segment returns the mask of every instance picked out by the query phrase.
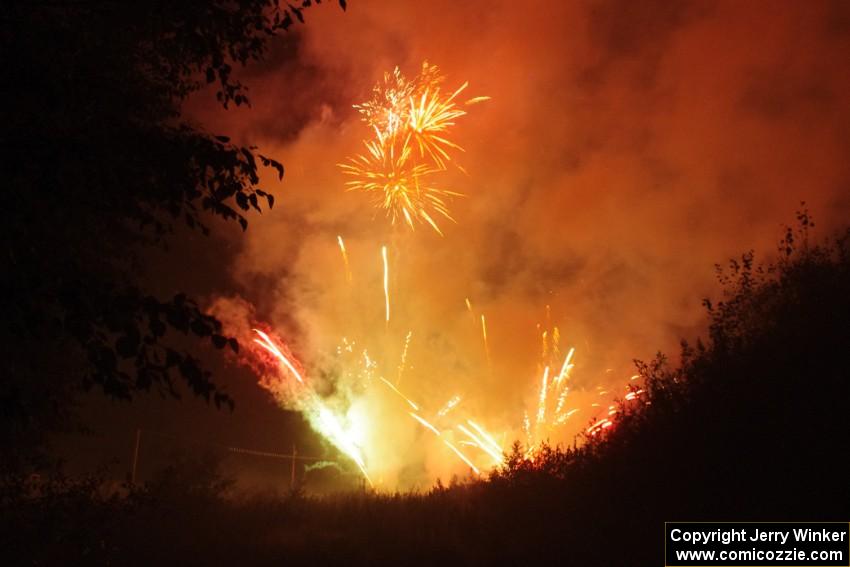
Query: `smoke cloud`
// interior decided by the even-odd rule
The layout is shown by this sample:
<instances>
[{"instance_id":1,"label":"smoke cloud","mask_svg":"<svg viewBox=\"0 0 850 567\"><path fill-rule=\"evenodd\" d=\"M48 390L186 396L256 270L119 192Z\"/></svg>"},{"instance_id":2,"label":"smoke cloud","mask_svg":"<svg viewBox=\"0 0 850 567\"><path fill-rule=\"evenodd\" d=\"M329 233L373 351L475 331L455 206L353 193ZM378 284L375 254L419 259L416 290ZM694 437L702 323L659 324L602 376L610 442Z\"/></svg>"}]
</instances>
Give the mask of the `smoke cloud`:
<instances>
[{"instance_id":1,"label":"smoke cloud","mask_svg":"<svg viewBox=\"0 0 850 567\"><path fill-rule=\"evenodd\" d=\"M674 353L679 338L696 336L704 327L701 299L716 292L713 265L748 249L773 252L781 228L805 199L823 235L845 222L850 211L850 97L850 21L850 8L841 2L755 3L723 2L356 2L345 13L324 5L241 80L251 87L252 108L222 112L201 96L188 109L206 128L258 146L288 167L282 186L269 185L278 198L274 210L253 218L231 270L236 287L314 374L328 373L343 338L368 351L380 373L433 414L455 394L463 398L457 408L486 426L502 443L522 436L523 410L534 416L539 393L542 331L559 327L561 357L570 345L576 347L569 405L582 408L552 439L566 442L586 426L600 387L624 395L634 358L649 358L659 349ZM424 226L415 231L391 226L365 195L344 192L345 177L335 165L358 150L369 133L352 105L367 99L373 84L396 65L412 76L424 60L440 66L450 89L469 80L468 96L492 96L459 119L452 138L467 150L457 159L468 173L447 172L447 185L466 195L450 203L457 224L441 223L443 238ZM407 415L403 403L389 391L365 412L384 427L385 443L377 454L387 485L408 486L466 470L442 447L421 441L430 433ZM390 248L392 318L385 324L380 246ZM348 283L336 236L344 237L353 276ZM480 319L486 317L490 361L484 348ZM408 331L411 335L403 373L398 371Z\"/></svg>"}]
</instances>

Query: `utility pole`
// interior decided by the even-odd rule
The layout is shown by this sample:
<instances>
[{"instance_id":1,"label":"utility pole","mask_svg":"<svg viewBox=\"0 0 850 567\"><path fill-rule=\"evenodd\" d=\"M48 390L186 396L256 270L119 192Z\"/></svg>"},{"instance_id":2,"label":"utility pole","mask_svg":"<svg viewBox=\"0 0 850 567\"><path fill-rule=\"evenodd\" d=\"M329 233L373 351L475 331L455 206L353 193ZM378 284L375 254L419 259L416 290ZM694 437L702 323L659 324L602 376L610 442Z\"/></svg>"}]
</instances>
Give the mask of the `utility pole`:
<instances>
[{"instance_id":1,"label":"utility pole","mask_svg":"<svg viewBox=\"0 0 850 567\"><path fill-rule=\"evenodd\" d=\"M296 475L295 466L297 455L297 451L294 443L292 447L291 470L290 489L293 490L295 489L295 485Z\"/></svg>"},{"instance_id":2,"label":"utility pole","mask_svg":"<svg viewBox=\"0 0 850 567\"><path fill-rule=\"evenodd\" d=\"M132 463L131 480L131 486L135 486L136 482L136 477L140 443L141 433L141 429L137 427L136 431L135 444Z\"/></svg>"}]
</instances>

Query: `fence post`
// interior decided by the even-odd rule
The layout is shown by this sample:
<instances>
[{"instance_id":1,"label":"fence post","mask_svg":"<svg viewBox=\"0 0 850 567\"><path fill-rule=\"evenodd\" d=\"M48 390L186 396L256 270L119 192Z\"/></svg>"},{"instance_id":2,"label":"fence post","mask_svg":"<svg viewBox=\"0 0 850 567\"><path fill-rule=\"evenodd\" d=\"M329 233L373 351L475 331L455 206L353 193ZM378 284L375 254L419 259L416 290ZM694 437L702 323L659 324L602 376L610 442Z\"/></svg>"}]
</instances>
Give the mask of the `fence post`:
<instances>
[{"instance_id":1,"label":"fence post","mask_svg":"<svg viewBox=\"0 0 850 567\"><path fill-rule=\"evenodd\" d=\"M295 478L296 480L295 471L295 467L297 452L295 444L294 443L292 447L291 470L290 489L294 491L295 485Z\"/></svg>"},{"instance_id":2,"label":"fence post","mask_svg":"<svg viewBox=\"0 0 850 567\"><path fill-rule=\"evenodd\" d=\"M141 429L137 427L136 431L135 444L132 463L131 480L131 486L135 486L136 482L137 466L138 462L139 452L141 433Z\"/></svg>"}]
</instances>

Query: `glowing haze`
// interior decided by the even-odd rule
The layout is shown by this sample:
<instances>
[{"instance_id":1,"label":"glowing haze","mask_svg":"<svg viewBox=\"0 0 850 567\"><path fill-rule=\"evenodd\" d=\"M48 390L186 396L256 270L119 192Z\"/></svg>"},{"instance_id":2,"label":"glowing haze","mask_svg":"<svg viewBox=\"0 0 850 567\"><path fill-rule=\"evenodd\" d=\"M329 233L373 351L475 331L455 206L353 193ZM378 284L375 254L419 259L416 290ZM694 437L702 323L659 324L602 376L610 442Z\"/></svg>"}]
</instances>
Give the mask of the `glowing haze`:
<instances>
[{"instance_id":1,"label":"glowing haze","mask_svg":"<svg viewBox=\"0 0 850 567\"><path fill-rule=\"evenodd\" d=\"M236 140L261 146L288 167L274 210L253 219L231 273L240 298L219 298L215 310L250 343L251 326L259 323L304 366L305 378L359 432L371 481L390 488L420 485L472 470L458 452L485 469L495 460L489 450L537 435L564 442L589 425L590 407L604 420L612 397L626 397L633 358L649 358L658 348L674 352L678 339L700 331L700 298L714 292L713 264L747 249L772 250L782 224L805 199L824 232L847 218L850 174L850 62L836 55L850 49L850 15L840 2L781 3L766 10L742 3L596 2L389 3L357 1L344 13L324 7L242 81L251 86L253 108L219 112L199 98L189 110L212 131L233 134ZM391 223L358 191L345 192L348 177L335 165L362 151L369 133L353 105L368 101L375 83L394 69L415 77L425 59L440 68L447 96L468 81L464 96L490 95L453 125L450 140L464 149L441 174L441 185L466 196L451 201L451 222L438 223L443 236L416 221ZM567 380L561 376L570 347L575 347ZM283 397L283 406L304 411L291 397ZM560 424L540 425L579 408ZM278 372L267 364L264 377Z\"/></svg>"}]
</instances>

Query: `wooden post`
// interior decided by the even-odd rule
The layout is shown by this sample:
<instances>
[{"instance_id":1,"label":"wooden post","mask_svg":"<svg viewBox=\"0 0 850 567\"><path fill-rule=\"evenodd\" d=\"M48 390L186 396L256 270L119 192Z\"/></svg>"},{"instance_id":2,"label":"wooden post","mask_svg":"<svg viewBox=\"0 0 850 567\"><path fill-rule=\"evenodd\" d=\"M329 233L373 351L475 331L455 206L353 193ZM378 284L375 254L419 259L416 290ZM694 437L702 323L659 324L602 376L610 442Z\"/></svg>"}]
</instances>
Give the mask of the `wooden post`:
<instances>
[{"instance_id":1,"label":"wooden post","mask_svg":"<svg viewBox=\"0 0 850 567\"><path fill-rule=\"evenodd\" d=\"M131 486L135 486L136 482L137 466L138 462L139 452L141 433L141 429L137 427L136 433L135 444L132 463L131 480Z\"/></svg>"},{"instance_id":2,"label":"wooden post","mask_svg":"<svg viewBox=\"0 0 850 567\"><path fill-rule=\"evenodd\" d=\"M295 463L296 465L297 452L295 444L294 443L292 447L291 470L290 489L294 491L295 485L296 476Z\"/></svg>"}]
</instances>

